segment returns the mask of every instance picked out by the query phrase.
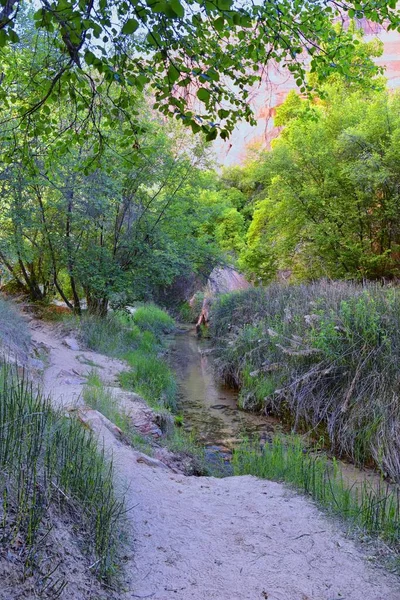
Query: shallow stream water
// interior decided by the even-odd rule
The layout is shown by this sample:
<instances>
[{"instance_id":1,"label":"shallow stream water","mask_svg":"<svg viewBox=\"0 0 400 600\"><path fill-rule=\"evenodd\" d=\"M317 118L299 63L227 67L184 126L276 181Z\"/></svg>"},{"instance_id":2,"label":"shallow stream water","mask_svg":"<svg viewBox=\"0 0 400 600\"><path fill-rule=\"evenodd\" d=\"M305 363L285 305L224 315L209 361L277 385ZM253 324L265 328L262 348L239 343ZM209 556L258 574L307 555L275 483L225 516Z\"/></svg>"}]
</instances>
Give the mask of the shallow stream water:
<instances>
[{"instance_id":1,"label":"shallow stream water","mask_svg":"<svg viewBox=\"0 0 400 600\"><path fill-rule=\"evenodd\" d=\"M170 347L170 363L177 373L178 383L178 412L183 415L184 428L193 434L196 440L202 444L210 454L215 453L221 454L228 459L233 449L245 437L251 438L255 436L263 442L272 436L274 432L278 431L282 428L277 420L266 416L240 410L238 406L238 392L220 382L214 372L212 356L209 352L211 348L207 340L199 340L193 330L187 330L176 335Z\"/></svg>"}]
</instances>

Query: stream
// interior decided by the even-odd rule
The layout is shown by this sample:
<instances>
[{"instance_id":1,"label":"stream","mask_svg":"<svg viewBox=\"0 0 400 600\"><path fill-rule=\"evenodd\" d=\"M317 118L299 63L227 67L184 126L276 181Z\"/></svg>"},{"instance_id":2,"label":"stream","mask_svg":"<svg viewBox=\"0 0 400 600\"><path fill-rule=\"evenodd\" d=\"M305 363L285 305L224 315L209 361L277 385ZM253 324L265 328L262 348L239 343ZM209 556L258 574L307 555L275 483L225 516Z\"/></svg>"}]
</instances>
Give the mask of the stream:
<instances>
[{"instance_id":1,"label":"stream","mask_svg":"<svg viewBox=\"0 0 400 600\"><path fill-rule=\"evenodd\" d=\"M178 381L178 411L183 417L183 425L186 431L190 432L200 444L204 446L210 458L214 455L219 455L228 461L234 448L245 437L251 438L257 436L262 444L281 428L279 421L267 416L240 410L238 406L238 392L220 382L214 372L212 354L206 352L212 348L208 340L199 340L193 330L187 330L176 334L169 348L169 362L176 372Z\"/></svg>"}]
</instances>

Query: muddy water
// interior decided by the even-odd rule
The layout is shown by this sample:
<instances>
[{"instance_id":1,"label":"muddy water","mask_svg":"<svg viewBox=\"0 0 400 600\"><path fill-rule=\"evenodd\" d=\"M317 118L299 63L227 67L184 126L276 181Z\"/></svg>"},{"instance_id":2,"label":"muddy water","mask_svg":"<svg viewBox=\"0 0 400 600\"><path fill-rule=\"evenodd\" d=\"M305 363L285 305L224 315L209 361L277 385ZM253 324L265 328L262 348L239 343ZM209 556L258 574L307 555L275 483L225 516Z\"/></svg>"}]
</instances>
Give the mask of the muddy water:
<instances>
[{"instance_id":1,"label":"muddy water","mask_svg":"<svg viewBox=\"0 0 400 600\"><path fill-rule=\"evenodd\" d=\"M217 452L228 458L231 451L244 437L252 437L256 435L261 441L270 438L273 433L281 428L277 420L253 413L242 411L238 408L238 395L236 391L222 384L215 375L213 371L212 354L207 353L210 349L209 344L203 340L198 340L193 331L186 331L176 335L170 347L170 361L177 374L179 390L178 399L178 412L183 415L185 429L193 433L197 441L204 445L209 452Z\"/></svg>"}]
</instances>

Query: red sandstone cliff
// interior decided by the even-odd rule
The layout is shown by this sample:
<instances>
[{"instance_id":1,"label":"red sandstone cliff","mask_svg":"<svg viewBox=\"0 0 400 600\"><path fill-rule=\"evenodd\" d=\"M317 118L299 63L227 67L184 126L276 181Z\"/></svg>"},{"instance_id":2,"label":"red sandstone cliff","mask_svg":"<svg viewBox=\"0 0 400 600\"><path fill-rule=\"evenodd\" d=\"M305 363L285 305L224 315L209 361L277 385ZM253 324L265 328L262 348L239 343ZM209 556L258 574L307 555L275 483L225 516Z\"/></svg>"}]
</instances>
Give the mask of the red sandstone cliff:
<instances>
[{"instance_id":1,"label":"red sandstone cliff","mask_svg":"<svg viewBox=\"0 0 400 600\"><path fill-rule=\"evenodd\" d=\"M222 164L226 166L240 164L245 158L246 150L249 145L257 145L263 147L268 147L269 143L280 132L274 126L273 119L276 107L282 103L290 90L297 88L292 76L286 71L275 68L270 68L268 73L260 84L252 90L249 101L253 109L257 122L256 127L244 122L238 125L231 137L226 143L220 140L215 143L215 148L218 160ZM376 60L377 65L385 66L389 89L400 88L400 33L395 31L388 32L382 26L365 21L358 23L365 33L365 40L369 41L378 37L384 44L383 56Z\"/></svg>"}]
</instances>

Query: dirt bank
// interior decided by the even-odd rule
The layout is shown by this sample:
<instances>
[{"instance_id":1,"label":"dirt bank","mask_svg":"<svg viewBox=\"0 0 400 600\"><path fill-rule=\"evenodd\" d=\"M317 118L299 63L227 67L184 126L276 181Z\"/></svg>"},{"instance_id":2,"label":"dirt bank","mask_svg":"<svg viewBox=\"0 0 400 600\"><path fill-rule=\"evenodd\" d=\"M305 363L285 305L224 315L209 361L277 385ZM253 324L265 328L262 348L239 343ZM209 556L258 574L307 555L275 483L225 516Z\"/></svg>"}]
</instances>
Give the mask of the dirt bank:
<instances>
[{"instance_id":1,"label":"dirt bank","mask_svg":"<svg viewBox=\"0 0 400 600\"><path fill-rule=\"evenodd\" d=\"M346 539L336 525L322 515L312 503L277 483L263 481L249 476L220 479L187 477L174 473L164 465L152 466L142 461L142 456L119 441L102 420L89 411L87 418L112 452L119 475L119 485L126 490L128 506L132 507L127 526L126 579L121 599L152 598L159 600L366 600L400 600L400 583L398 579L368 564L352 541ZM48 327L33 321L31 325L33 340L48 351L48 363L43 379L46 392L50 392L55 404L71 407L79 400L85 375L92 367L88 362L100 365L99 373L109 385L115 385L115 378L123 364L92 352L71 349ZM140 401L133 395L130 401L141 405Z\"/></svg>"}]
</instances>

